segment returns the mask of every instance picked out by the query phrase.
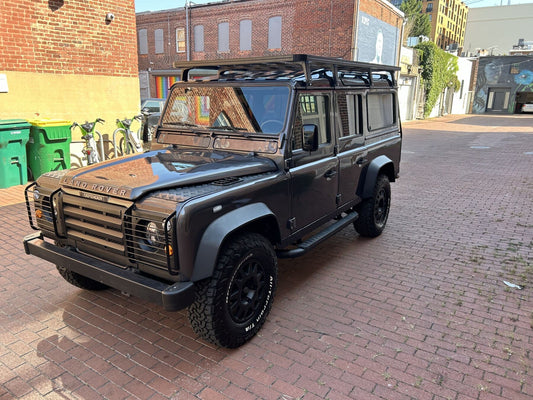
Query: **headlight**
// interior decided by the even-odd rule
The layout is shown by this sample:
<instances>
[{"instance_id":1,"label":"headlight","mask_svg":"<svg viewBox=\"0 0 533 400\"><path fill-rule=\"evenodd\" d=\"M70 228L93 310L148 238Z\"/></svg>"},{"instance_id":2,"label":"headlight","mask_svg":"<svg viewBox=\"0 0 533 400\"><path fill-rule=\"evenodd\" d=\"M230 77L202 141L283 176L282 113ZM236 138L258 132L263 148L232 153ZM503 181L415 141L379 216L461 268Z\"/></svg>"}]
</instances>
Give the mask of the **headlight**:
<instances>
[{"instance_id":1,"label":"headlight","mask_svg":"<svg viewBox=\"0 0 533 400\"><path fill-rule=\"evenodd\" d=\"M36 188L33 192L33 196L35 201L38 201L40 197L40 193Z\"/></svg>"},{"instance_id":2,"label":"headlight","mask_svg":"<svg viewBox=\"0 0 533 400\"><path fill-rule=\"evenodd\" d=\"M152 246L156 246L158 243L160 239L159 237L159 233L157 225L155 222L149 222L146 226L146 240L148 245Z\"/></svg>"}]
</instances>

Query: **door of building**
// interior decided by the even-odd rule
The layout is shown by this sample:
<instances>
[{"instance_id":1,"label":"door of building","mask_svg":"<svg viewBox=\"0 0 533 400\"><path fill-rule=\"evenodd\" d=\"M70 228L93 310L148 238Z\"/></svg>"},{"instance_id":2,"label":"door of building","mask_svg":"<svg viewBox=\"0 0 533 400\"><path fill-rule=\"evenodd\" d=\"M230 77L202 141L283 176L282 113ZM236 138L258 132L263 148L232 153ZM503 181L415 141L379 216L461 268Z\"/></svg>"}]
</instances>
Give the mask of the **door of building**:
<instances>
[{"instance_id":1,"label":"door of building","mask_svg":"<svg viewBox=\"0 0 533 400\"><path fill-rule=\"evenodd\" d=\"M506 112L508 109L510 97L510 88L489 88L487 105L486 112Z\"/></svg>"}]
</instances>

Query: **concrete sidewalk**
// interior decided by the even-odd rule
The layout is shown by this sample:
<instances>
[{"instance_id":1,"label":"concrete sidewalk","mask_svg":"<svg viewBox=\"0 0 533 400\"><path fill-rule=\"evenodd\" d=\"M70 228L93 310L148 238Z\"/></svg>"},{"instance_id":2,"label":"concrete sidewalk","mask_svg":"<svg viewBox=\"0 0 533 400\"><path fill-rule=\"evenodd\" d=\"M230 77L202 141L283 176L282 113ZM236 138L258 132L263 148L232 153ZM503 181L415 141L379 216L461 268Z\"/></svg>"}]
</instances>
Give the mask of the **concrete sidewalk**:
<instances>
[{"instance_id":1,"label":"concrete sidewalk","mask_svg":"<svg viewBox=\"0 0 533 400\"><path fill-rule=\"evenodd\" d=\"M451 399L456 400L533 398L532 356L533 336L533 116L474 116L468 115L405 123L401 178L392 185L392 206L388 226L381 236L372 240L360 238L350 226L304 257L279 262L279 288L270 317L257 337L238 350L219 349L195 337L184 312L170 313L158 307L116 291L90 292L77 289L63 280L52 265L23 253L22 237L32 232L26 217L22 186L0 191L0 399L22 398L27 399L284 399ZM521 289L510 287L503 281L519 285Z\"/></svg>"}]
</instances>

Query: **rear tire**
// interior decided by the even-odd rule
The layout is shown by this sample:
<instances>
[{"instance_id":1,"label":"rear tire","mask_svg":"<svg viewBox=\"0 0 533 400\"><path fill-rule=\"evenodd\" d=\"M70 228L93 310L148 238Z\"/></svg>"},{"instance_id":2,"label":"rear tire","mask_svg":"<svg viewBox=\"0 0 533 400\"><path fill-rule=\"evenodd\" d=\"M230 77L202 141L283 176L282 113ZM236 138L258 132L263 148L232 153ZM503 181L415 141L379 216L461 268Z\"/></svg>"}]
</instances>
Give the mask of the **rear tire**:
<instances>
[{"instance_id":1,"label":"rear tire","mask_svg":"<svg viewBox=\"0 0 533 400\"><path fill-rule=\"evenodd\" d=\"M222 249L215 269L211 278L198 283L196 301L188 308L188 316L193 330L204 339L222 347L233 348L239 347L252 338L260 329L264 323L271 309L277 284L277 260L270 242L259 234L252 233L239 236L232 240Z\"/></svg>"},{"instance_id":2,"label":"rear tire","mask_svg":"<svg viewBox=\"0 0 533 400\"><path fill-rule=\"evenodd\" d=\"M377 237L383 232L388 218L390 208L391 194L390 183L388 177L385 175L379 175L376 181L373 192L372 197L364 200L360 205L357 210L359 214L359 218L354 223L355 230L363 237Z\"/></svg>"}]
</instances>

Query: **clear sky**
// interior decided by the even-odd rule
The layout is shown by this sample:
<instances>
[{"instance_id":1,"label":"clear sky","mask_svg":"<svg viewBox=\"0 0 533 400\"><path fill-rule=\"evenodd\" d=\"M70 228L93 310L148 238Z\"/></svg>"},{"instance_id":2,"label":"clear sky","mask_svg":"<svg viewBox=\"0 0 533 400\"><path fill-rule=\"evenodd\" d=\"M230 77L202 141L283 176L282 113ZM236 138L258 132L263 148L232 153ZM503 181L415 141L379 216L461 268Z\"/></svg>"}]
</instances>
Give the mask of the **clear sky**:
<instances>
[{"instance_id":1,"label":"clear sky","mask_svg":"<svg viewBox=\"0 0 533 400\"><path fill-rule=\"evenodd\" d=\"M135 0L135 4L136 12L153 11L184 7L187 0ZM508 5L509 0L462 0L470 7L484 7L504 5ZM196 0L191 2L193 4L203 4L223 1L225 0ZM511 0L512 5L516 4L533 3L533 0Z\"/></svg>"}]
</instances>

